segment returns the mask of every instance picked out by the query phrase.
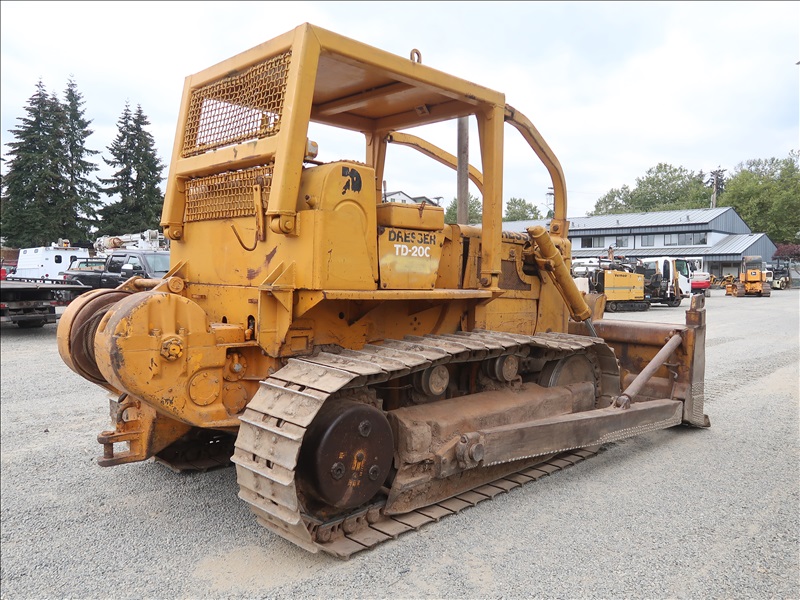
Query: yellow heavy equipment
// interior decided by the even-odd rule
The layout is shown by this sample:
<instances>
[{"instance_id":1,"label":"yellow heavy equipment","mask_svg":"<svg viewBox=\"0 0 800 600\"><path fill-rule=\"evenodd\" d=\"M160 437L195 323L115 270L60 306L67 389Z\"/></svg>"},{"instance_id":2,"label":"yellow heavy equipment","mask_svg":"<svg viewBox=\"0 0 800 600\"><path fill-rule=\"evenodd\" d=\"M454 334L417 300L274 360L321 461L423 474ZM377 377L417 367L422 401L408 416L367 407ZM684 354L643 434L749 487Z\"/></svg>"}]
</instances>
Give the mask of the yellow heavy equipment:
<instances>
[{"instance_id":1,"label":"yellow heavy equipment","mask_svg":"<svg viewBox=\"0 0 800 600\"><path fill-rule=\"evenodd\" d=\"M726 284L726 295L737 296L735 297L756 296L767 297L771 295L771 281L767 281L766 274L761 256L743 256L740 267L740 271L738 279Z\"/></svg>"},{"instance_id":2,"label":"yellow heavy equipment","mask_svg":"<svg viewBox=\"0 0 800 600\"><path fill-rule=\"evenodd\" d=\"M161 279L131 278L117 288L92 291L72 302L61 318L58 333L59 354L71 369L111 394L112 428L99 434L102 467L154 458L178 470L235 462L240 496L264 526L307 550L347 556L591 456L602 444L676 425L710 426L703 409L705 314L702 296L694 298L684 326L602 320L602 301L588 306L570 277L566 185L559 161L529 120L505 102L505 95L423 65L417 49L405 59L305 23L290 32L186 78L162 215L163 232L170 241L171 270ZM446 225L440 207L381 202L388 144L402 143L455 168L454 156L404 131L463 117L475 120L479 131L481 170L469 169L483 196L482 226ZM549 230L537 225L522 234L502 232L502 185L505 124L520 132L551 175L555 204ZM364 134L363 156L319 161L317 144L309 139L311 125Z\"/></svg>"},{"instance_id":3,"label":"yellow heavy equipment","mask_svg":"<svg viewBox=\"0 0 800 600\"><path fill-rule=\"evenodd\" d=\"M627 260L623 257L615 257L609 251L609 258L599 257L592 266L586 266L577 270L573 268L572 272L574 279L577 274L579 279L585 278L588 283L588 292L605 295L605 310L609 312L647 311L650 307L649 296L645 294L644 274L640 272L643 268L637 266L637 261Z\"/></svg>"}]
</instances>

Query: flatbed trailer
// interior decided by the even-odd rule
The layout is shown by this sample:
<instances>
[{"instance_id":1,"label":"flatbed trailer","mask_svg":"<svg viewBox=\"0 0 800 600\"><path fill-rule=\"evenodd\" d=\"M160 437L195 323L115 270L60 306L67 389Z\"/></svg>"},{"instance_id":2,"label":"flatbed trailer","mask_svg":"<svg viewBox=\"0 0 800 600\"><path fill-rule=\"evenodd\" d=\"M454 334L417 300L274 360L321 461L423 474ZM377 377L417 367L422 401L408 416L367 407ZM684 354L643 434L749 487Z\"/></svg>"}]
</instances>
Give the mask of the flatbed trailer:
<instances>
[{"instance_id":1,"label":"flatbed trailer","mask_svg":"<svg viewBox=\"0 0 800 600\"><path fill-rule=\"evenodd\" d=\"M56 307L66 306L76 296L91 289L87 286L62 280L44 279L8 278L0 282L0 323L9 323L16 324L21 328L38 328L50 323L55 323L60 316Z\"/></svg>"}]
</instances>

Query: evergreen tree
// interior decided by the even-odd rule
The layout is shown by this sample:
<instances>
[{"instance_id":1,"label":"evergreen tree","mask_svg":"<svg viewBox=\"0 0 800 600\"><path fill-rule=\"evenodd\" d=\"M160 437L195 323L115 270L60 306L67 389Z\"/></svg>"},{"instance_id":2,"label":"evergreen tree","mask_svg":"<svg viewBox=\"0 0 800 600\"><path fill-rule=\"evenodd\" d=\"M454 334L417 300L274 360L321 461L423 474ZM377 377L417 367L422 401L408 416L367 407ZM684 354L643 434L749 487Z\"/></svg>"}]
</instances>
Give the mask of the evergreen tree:
<instances>
[{"instance_id":1,"label":"evergreen tree","mask_svg":"<svg viewBox=\"0 0 800 600\"><path fill-rule=\"evenodd\" d=\"M163 162L159 159L155 147L155 138L145 129L151 124L138 104L133 120L133 130L136 141L134 145L135 151L134 162L137 171L136 182L136 193L141 199L142 219L143 225L142 229L155 229L159 227L164 198L160 186L163 179L162 173L164 168Z\"/></svg>"},{"instance_id":2,"label":"evergreen tree","mask_svg":"<svg viewBox=\"0 0 800 600\"><path fill-rule=\"evenodd\" d=\"M57 98L49 95L41 79L37 84L35 93L29 99L25 108L26 116L18 118L20 125L10 131L15 140L8 143L9 151L8 171L2 182L2 209L0 213L0 224L6 245L14 247L46 246L69 233L63 229L59 216L67 186L65 176L65 140L66 113Z\"/></svg>"},{"instance_id":3,"label":"evergreen tree","mask_svg":"<svg viewBox=\"0 0 800 600\"><path fill-rule=\"evenodd\" d=\"M93 132L89 127L92 121L85 119L84 101L74 81L70 78L65 91L65 136L67 189L63 200L62 221L62 228L73 242L90 239L91 228L96 224L97 215L96 210L100 203L98 183L88 177L98 170L98 166L87 159L100 152L86 148L86 141Z\"/></svg>"},{"instance_id":4,"label":"evergreen tree","mask_svg":"<svg viewBox=\"0 0 800 600\"><path fill-rule=\"evenodd\" d=\"M107 196L117 196L119 200L101 209L102 219L98 234L117 234L134 233L159 227L163 196L160 187L164 165L156 154L153 136L145 128L150 125L139 104L134 114L127 102L118 121L118 134L108 149L112 157L110 161L104 158L105 163L116 169L111 178L99 180L106 186L102 190Z\"/></svg>"}]
</instances>

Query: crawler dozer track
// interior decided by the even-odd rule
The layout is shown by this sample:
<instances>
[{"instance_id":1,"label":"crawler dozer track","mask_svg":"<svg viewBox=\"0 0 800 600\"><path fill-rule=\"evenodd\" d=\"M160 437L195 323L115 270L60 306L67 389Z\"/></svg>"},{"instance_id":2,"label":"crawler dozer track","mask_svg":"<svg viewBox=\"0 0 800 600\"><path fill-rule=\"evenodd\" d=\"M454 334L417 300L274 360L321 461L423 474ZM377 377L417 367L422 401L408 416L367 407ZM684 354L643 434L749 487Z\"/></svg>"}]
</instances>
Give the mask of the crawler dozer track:
<instances>
[{"instance_id":1,"label":"crawler dozer track","mask_svg":"<svg viewBox=\"0 0 800 600\"><path fill-rule=\"evenodd\" d=\"M392 509L388 484L375 486L376 494L363 504L351 510L331 513L324 510L312 515L307 511L302 470L298 468L306 433L323 405L347 393L427 369L432 364L459 361L476 363L511 354L528 357L534 351L562 358L581 352L589 358L597 382L619 380L618 368L613 353L600 339L566 334L544 334L531 337L490 332L473 332L446 336L428 336L370 346L359 352L344 350L337 354L323 353L316 357L290 360L287 365L264 381L243 415L232 461L236 464L240 498L248 503L261 524L309 551L322 551L343 558L505 491L591 456L593 451L582 448L559 448L555 451L473 469L466 474L460 486L439 479L425 489L420 506L398 515ZM599 436L596 445L644 432L641 427ZM655 429L677 425L679 418L645 427Z\"/></svg>"}]
</instances>

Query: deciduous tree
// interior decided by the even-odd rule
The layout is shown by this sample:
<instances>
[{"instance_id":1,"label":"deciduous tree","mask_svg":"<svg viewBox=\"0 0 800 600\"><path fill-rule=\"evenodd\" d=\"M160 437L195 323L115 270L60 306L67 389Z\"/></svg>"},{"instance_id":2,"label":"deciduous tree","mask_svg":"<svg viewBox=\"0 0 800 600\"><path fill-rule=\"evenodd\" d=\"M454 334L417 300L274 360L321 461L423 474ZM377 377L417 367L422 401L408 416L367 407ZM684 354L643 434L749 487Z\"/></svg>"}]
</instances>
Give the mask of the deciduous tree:
<instances>
[{"instance_id":1,"label":"deciduous tree","mask_svg":"<svg viewBox=\"0 0 800 600\"><path fill-rule=\"evenodd\" d=\"M503 221L537 220L542 218L540 211L536 206L520 198L513 197L508 200Z\"/></svg>"},{"instance_id":2,"label":"deciduous tree","mask_svg":"<svg viewBox=\"0 0 800 600\"><path fill-rule=\"evenodd\" d=\"M775 252L772 257L774 259L791 259L800 260L800 244L778 244Z\"/></svg>"},{"instance_id":3,"label":"deciduous tree","mask_svg":"<svg viewBox=\"0 0 800 600\"><path fill-rule=\"evenodd\" d=\"M713 189L705 183L706 177L702 171L695 173L682 167L675 167L662 162L647 171L644 177L636 179L636 185L631 189L626 186L611 190L596 202L594 210L589 213L590 216L594 215L641 212L663 211L709 207Z\"/></svg>"},{"instance_id":4,"label":"deciduous tree","mask_svg":"<svg viewBox=\"0 0 800 600\"><path fill-rule=\"evenodd\" d=\"M613 188L597 201L593 211L588 212L587 216L614 214L630 212L627 208L630 204L631 189L625 184L621 189Z\"/></svg>"},{"instance_id":5,"label":"deciduous tree","mask_svg":"<svg viewBox=\"0 0 800 600\"><path fill-rule=\"evenodd\" d=\"M469 193L468 202L468 224L479 224L482 220L482 204L481 199L473 196ZM457 198L454 198L445 210L445 222L449 224L457 224Z\"/></svg>"},{"instance_id":6,"label":"deciduous tree","mask_svg":"<svg viewBox=\"0 0 800 600\"><path fill-rule=\"evenodd\" d=\"M717 204L723 206L732 206L753 232L765 232L774 243L796 244L800 239L800 153L791 150L788 157L781 159L776 158L748 160L738 166L726 184L725 192Z\"/></svg>"}]
</instances>

